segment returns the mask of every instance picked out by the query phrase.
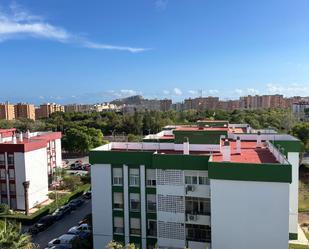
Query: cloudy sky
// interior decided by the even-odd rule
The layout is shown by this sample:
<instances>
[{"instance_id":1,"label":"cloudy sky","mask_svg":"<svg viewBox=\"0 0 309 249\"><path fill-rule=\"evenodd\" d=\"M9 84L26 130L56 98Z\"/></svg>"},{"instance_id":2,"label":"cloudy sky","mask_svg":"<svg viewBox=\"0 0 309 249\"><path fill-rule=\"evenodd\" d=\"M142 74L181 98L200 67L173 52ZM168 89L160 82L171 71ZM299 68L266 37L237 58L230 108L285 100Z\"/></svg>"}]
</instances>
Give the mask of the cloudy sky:
<instances>
[{"instance_id":1,"label":"cloudy sky","mask_svg":"<svg viewBox=\"0 0 309 249\"><path fill-rule=\"evenodd\" d=\"M24 0L20 1L0 0L0 101L25 101L37 104L43 102L72 103L76 102L91 103L110 100L116 98L139 94L149 98L171 98L177 101L188 97L205 96L218 96L224 99L234 99L246 94L272 94L279 93L289 96L296 95L309 96L309 0L262 0L256 1L234 0L134 0L130 1L116 0L94 0L90 1L62 0Z\"/></svg>"}]
</instances>

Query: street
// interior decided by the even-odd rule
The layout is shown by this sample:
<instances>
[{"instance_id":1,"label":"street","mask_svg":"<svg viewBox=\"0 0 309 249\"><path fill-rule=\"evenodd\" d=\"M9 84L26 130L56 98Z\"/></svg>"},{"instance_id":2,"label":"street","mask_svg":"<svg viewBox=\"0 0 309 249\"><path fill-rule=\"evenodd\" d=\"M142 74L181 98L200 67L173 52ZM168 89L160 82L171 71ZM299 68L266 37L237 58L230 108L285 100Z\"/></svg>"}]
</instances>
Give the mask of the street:
<instances>
[{"instance_id":1,"label":"street","mask_svg":"<svg viewBox=\"0 0 309 249\"><path fill-rule=\"evenodd\" d=\"M38 244L40 249L45 249L43 248L47 247L48 242L55 238L59 237L60 235L64 234L72 227L77 225L79 221L83 219L87 214L91 213L91 198L90 200L86 200L84 204L71 212L71 213L67 215L60 220L55 223L50 227L46 230L42 232L37 235L33 236L33 242L37 244Z\"/></svg>"}]
</instances>

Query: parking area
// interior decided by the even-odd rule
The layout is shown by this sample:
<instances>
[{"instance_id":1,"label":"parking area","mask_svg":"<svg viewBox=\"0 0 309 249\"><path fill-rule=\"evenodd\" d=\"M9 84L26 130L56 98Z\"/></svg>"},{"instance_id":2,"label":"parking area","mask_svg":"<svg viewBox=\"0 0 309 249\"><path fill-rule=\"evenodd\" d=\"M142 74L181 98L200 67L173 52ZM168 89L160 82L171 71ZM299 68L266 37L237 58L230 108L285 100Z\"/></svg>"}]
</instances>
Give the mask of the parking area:
<instances>
[{"instance_id":1,"label":"parking area","mask_svg":"<svg viewBox=\"0 0 309 249\"><path fill-rule=\"evenodd\" d=\"M42 232L38 233L37 235L33 235L33 242L39 245L39 249L43 249L47 247L48 243L49 242L53 239L58 237L66 233L71 227L79 225L78 224L78 222L82 220L86 215L91 213L91 199L86 199L83 205L77 208L70 213L59 220Z\"/></svg>"}]
</instances>

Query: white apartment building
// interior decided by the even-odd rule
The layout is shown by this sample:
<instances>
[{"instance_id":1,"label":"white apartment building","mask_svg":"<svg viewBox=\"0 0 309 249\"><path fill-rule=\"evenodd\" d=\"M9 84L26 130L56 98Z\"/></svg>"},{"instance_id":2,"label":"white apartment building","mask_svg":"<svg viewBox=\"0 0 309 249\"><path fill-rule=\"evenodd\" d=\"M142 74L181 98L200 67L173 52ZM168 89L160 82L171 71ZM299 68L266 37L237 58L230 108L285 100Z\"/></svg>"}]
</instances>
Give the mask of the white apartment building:
<instances>
[{"instance_id":1,"label":"white apartment building","mask_svg":"<svg viewBox=\"0 0 309 249\"><path fill-rule=\"evenodd\" d=\"M90 156L92 167L92 198L94 249L102 249L111 239L124 243L135 243L140 249L153 248L165 248L172 249L188 247L192 249L260 249L264 248L279 249L288 249L289 238L297 238L298 198L298 176L300 141L289 135L279 134L271 130L255 130L245 124L230 124L226 121L201 121L192 126L168 126L160 133L148 136L140 143L110 143L92 150Z\"/></svg>"}]
</instances>

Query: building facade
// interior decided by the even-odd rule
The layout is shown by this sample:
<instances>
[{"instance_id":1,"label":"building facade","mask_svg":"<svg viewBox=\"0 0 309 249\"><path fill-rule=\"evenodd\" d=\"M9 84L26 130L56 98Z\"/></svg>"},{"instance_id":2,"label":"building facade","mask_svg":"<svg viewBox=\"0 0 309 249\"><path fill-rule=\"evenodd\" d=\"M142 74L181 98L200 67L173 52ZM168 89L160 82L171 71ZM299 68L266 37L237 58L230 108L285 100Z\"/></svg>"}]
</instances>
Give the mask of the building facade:
<instances>
[{"instance_id":1,"label":"building facade","mask_svg":"<svg viewBox=\"0 0 309 249\"><path fill-rule=\"evenodd\" d=\"M35 114L37 119L44 118L48 118L52 113L57 112L64 112L64 106L58 104L52 103L47 103L45 104L41 104L39 108L35 109Z\"/></svg>"},{"instance_id":2,"label":"building facade","mask_svg":"<svg viewBox=\"0 0 309 249\"><path fill-rule=\"evenodd\" d=\"M15 112L14 105L7 102L5 103L0 104L0 119L10 120L14 120L15 118Z\"/></svg>"},{"instance_id":3,"label":"building facade","mask_svg":"<svg viewBox=\"0 0 309 249\"><path fill-rule=\"evenodd\" d=\"M113 239L125 243L135 243L140 248L178 248L245 249L249 248L258 249L265 248L288 249L288 239L297 237L298 198L298 176L300 141L291 136L279 134L272 130L255 130L246 124L230 124L226 121L213 121L203 120L192 126L169 126L159 133L146 136L142 143L110 143L95 149L89 154L92 165L92 194L94 249L99 249Z\"/></svg>"},{"instance_id":4,"label":"building facade","mask_svg":"<svg viewBox=\"0 0 309 249\"><path fill-rule=\"evenodd\" d=\"M51 182L52 173L54 172L57 167L62 167L61 144L61 133L57 132L27 132L23 134L21 133L17 134L16 129L0 129L0 199L0 203L7 203L12 210L26 210L25 200L27 199L29 209L47 200L48 198L48 187ZM25 196L24 182L29 182L28 199Z\"/></svg>"},{"instance_id":5,"label":"building facade","mask_svg":"<svg viewBox=\"0 0 309 249\"><path fill-rule=\"evenodd\" d=\"M19 103L14 106L15 113L15 117L18 118L23 118L35 120L35 109L34 105L25 103Z\"/></svg>"}]
</instances>

